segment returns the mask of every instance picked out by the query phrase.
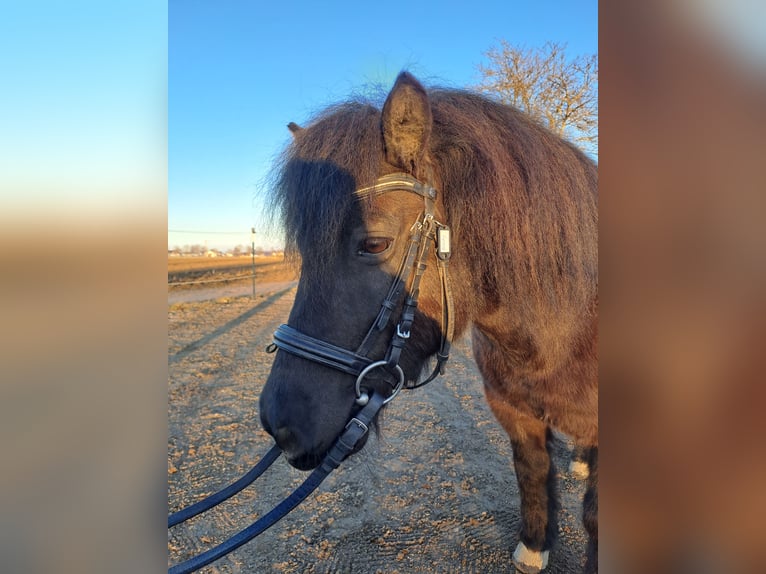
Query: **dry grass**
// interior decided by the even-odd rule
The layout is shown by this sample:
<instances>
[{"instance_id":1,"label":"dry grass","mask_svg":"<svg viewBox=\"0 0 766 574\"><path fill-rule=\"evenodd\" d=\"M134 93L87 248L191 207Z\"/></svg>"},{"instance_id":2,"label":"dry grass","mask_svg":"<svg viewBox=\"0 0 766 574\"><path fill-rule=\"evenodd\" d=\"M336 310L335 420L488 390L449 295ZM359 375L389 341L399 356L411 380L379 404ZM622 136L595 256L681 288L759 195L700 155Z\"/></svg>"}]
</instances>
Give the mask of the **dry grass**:
<instances>
[{"instance_id":1,"label":"dry grass","mask_svg":"<svg viewBox=\"0 0 766 574\"><path fill-rule=\"evenodd\" d=\"M173 289L185 289L214 283L225 282L229 283L249 280L252 276L252 257L223 257L219 258L193 257L187 258L168 258L168 284ZM283 256L271 256L269 257L256 257L255 264L255 275L257 283L277 283L297 280L298 272L295 266L286 262Z\"/></svg>"},{"instance_id":2,"label":"dry grass","mask_svg":"<svg viewBox=\"0 0 766 574\"><path fill-rule=\"evenodd\" d=\"M172 273L188 271L199 271L224 267L244 266L248 266L252 265L252 256L227 257L168 257L168 273ZM256 256L255 261L256 267L268 264L283 262L283 256Z\"/></svg>"}]
</instances>

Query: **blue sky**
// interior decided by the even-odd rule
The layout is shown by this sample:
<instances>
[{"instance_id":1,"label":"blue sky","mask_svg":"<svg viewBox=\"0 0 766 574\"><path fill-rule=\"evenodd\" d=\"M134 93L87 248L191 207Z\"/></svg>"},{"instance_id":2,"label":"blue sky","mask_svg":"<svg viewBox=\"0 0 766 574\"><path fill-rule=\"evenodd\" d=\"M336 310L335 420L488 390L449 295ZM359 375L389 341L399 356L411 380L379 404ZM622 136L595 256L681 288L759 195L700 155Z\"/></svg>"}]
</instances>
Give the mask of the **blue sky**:
<instances>
[{"instance_id":1,"label":"blue sky","mask_svg":"<svg viewBox=\"0 0 766 574\"><path fill-rule=\"evenodd\" d=\"M256 226L256 243L265 247L281 243L279 238L265 235L258 192L275 157L289 142L288 121L303 123L317 111L372 83L389 87L400 70L407 68L427 83L467 87L479 81L477 66L486 62L485 52L501 39L528 47L542 46L546 41L565 42L571 55L597 53L597 1L472 2L396 0L382 3L352 1L316 2L284 0L280 2L170 0L168 10L168 246L202 243L214 248L250 243L250 226ZM186 233L192 230L218 233Z\"/></svg>"}]
</instances>

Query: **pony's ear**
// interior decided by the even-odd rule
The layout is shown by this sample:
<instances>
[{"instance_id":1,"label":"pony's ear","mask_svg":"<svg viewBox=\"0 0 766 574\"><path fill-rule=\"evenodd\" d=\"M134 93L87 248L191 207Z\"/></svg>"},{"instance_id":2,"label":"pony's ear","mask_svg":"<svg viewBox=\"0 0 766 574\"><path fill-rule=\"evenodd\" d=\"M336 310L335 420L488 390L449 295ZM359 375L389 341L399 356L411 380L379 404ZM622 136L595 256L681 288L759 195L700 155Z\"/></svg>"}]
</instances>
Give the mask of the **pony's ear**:
<instances>
[{"instance_id":1,"label":"pony's ear","mask_svg":"<svg viewBox=\"0 0 766 574\"><path fill-rule=\"evenodd\" d=\"M429 99L423 86L409 73L403 71L398 77L384 104L382 112L382 132L387 162L416 176L418 170L424 162L425 156L432 127L432 114Z\"/></svg>"},{"instance_id":2,"label":"pony's ear","mask_svg":"<svg viewBox=\"0 0 766 574\"><path fill-rule=\"evenodd\" d=\"M303 130L303 128L294 122L290 122L287 126L291 133L292 133L293 137L297 136L298 133Z\"/></svg>"}]
</instances>

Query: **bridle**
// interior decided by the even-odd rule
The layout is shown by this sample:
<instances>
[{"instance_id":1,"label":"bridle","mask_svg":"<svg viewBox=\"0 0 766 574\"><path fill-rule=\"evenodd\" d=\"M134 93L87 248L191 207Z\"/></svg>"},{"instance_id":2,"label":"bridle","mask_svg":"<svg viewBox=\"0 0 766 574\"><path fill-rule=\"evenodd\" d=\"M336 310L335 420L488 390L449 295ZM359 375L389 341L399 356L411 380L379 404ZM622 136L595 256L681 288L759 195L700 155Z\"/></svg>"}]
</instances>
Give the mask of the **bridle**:
<instances>
[{"instance_id":1,"label":"bridle","mask_svg":"<svg viewBox=\"0 0 766 574\"><path fill-rule=\"evenodd\" d=\"M442 296L441 342L434 371L424 380L406 388L417 388L430 382L443 372L449 353L454 331L453 305L447 270L451 252L449 227L435 220L435 189L406 174L396 173L379 178L374 185L354 191L357 199L397 190L411 191L424 199L424 209L412 227L403 259L378 314L358 348L352 351L309 336L287 325L281 325L274 334L273 343L267 350L271 352L279 349L357 377L355 386L356 402L361 408L352 417L320 464L296 490L269 512L220 544L169 569L169 574L189 574L222 557L251 540L277 522L310 495L334 469L358 447L381 408L398 394L405 385L405 377L399 362L403 348L410 337L418 302L420 281L426 269L430 242L435 244ZM230 498L248 486L266 471L281 454L280 448L274 445L251 470L235 482L194 504L175 512L168 517L168 529L201 514ZM387 397L361 387L368 374L378 368L386 368L396 374L392 393ZM384 357L377 361L368 357L376 341L388 325L403 293L405 297L397 325Z\"/></svg>"},{"instance_id":2,"label":"bridle","mask_svg":"<svg viewBox=\"0 0 766 574\"><path fill-rule=\"evenodd\" d=\"M363 389L362 382L374 369L385 368L388 374L395 373L392 394L386 398L385 403L391 401L405 385L405 376L399 364L402 351L410 337L418 302L420 282L426 269L430 243L435 244L442 299L441 340L440 348L436 355L437 363L432 373L423 381L414 383L406 388L417 388L430 382L443 372L448 359L454 331L452 295L448 278L448 264L451 254L451 229L435 219L436 189L405 173L394 173L380 178L371 186L358 189L353 193L357 200L394 191L408 191L423 197L424 209L410 229L410 237L397 273L375 319L358 348L352 351L310 336L286 324L280 325L273 336L273 343L268 350L273 353L277 348L297 356L357 377L355 386L356 404L363 406L369 399L369 393ZM392 314L406 289L406 294L396 328L383 358L376 361L368 357L376 341L390 323Z\"/></svg>"}]
</instances>

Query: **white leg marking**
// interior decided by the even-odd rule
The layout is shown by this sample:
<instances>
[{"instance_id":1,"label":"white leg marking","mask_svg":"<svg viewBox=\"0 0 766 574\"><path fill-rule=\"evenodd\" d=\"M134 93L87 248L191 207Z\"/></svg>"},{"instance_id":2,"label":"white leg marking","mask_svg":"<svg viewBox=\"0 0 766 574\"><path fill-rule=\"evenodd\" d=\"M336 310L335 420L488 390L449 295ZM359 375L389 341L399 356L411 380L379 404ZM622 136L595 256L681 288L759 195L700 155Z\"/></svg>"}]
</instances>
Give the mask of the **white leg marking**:
<instances>
[{"instance_id":1,"label":"white leg marking","mask_svg":"<svg viewBox=\"0 0 766 574\"><path fill-rule=\"evenodd\" d=\"M589 467L585 462L576 460L572 460L569 465L569 472L576 478L582 479L586 479L589 475Z\"/></svg>"},{"instance_id":2,"label":"white leg marking","mask_svg":"<svg viewBox=\"0 0 766 574\"><path fill-rule=\"evenodd\" d=\"M515 567L524 574L537 574L546 567L548 563L549 551L545 551L541 552L528 549L524 543L520 541L517 546L513 554L513 559Z\"/></svg>"}]
</instances>

